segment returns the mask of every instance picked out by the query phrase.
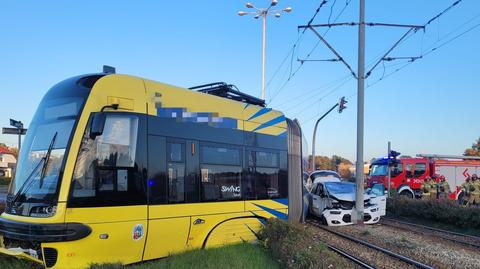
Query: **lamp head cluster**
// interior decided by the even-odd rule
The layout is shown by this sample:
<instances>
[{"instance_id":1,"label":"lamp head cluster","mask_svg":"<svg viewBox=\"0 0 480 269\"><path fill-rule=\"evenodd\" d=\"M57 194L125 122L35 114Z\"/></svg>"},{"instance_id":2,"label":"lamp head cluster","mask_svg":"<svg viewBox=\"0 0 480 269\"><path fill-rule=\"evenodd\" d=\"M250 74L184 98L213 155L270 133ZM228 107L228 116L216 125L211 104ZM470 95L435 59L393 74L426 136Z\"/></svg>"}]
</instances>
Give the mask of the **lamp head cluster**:
<instances>
[{"instance_id":1,"label":"lamp head cluster","mask_svg":"<svg viewBox=\"0 0 480 269\"><path fill-rule=\"evenodd\" d=\"M273 7L277 6L278 2L278 0L272 0L270 4L271 5L266 8L257 8L253 3L249 2L248 2L244 5L249 9L254 9L254 11L239 11L237 15L242 16L250 14L254 15L254 18L257 19L261 17L265 17L269 15L273 16L277 18L281 17L281 13L284 12L288 13L292 11L292 7L287 7L283 9L273 9Z\"/></svg>"}]
</instances>

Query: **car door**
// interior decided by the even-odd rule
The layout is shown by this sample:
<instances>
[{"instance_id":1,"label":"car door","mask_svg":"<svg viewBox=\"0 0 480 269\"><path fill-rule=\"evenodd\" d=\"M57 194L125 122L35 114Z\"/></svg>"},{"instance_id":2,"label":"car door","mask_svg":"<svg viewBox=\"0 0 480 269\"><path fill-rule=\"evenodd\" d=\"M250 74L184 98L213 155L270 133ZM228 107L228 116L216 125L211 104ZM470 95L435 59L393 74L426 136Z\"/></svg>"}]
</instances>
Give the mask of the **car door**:
<instances>
[{"instance_id":1,"label":"car door","mask_svg":"<svg viewBox=\"0 0 480 269\"><path fill-rule=\"evenodd\" d=\"M319 217L322 215L323 211L325 208L327 203L327 199L328 199L325 193L324 186L321 182L316 187L315 191L312 194L312 209L315 215Z\"/></svg>"},{"instance_id":2,"label":"car door","mask_svg":"<svg viewBox=\"0 0 480 269\"><path fill-rule=\"evenodd\" d=\"M385 194L385 188L383 184L374 184L371 189L371 194L374 195L371 199L372 204L377 204L379 207L380 215L385 217L386 213L386 204L387 198Z\"/></svg>"},{"instance_id":3,"label":"car door","mask_svg":"<svg viewBox=\"0 0 480 269\"><path fill-rule=\"evenodd\" d=\"M417 162L415 163L414 174L414 178L410 181L408 182L412 189L419 189L424 181L424 180L427 175L427 168L428 164L426 162L422 161L423 162Z\"/></svg>"}]
</instances>

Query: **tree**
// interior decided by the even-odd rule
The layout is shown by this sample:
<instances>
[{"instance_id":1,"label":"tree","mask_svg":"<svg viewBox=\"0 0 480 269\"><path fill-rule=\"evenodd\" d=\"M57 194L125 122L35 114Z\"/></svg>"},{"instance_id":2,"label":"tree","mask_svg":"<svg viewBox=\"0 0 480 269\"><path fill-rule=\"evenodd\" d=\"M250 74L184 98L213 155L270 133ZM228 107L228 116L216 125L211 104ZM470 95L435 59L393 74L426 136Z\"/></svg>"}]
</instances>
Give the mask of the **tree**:
<instances>
[{"instance_id":1,"label":"tree","mask_svg":"<svg viewBox=\"0 0 480 269\"><path fill-rule=\"evenodd\" d=\"M352 164L344 163L340 163L338 167L338 172L342 178L347 179L349 179L353 177L352 168Z\"/></svg>"},{"instance_id":2,"label":"tree","mask_svg":"<svg viewBox=\"0 0 480 269\"><path fill-rule=\"evenodd\" d=\"M18 148L14 147L11 147L7 149L9 149L9 150L15 158L16 159L18 160L18 156L19 152L18 153Z\"/></svg>"},{"instance_id":3,"label":"tree","mask_svg":"<svg viewBox=\"0 0 480 269\"><path fill-rule=\"evenodd\" d=\"M351 172L346 172L346 170L350 170L346 167L352 167L352 162L349 160L340 156L334 155L330 158L326 156L315 156L315 162L316 166L315 166L317 170L330 170L337 171L341 174L342 173L345 175L345 178L350 178L351 176ZM312 160L311 156L309 156L309 161L310 165ZM341 172L342 169L345 170L344 172ZM342 177L344 177L343 174Z\"/></svg>"},{"instance_id":4,"label":"tree","mask_svg":"<svg viewBox=\"0 0 480 269\"><path fill-rule=\"evenodd\" d=\"M334 155L332 157L332 162L333 162L337 165L339 165L341 163L352 164L352 162L347 159L340 156Z\"/></svg>"},{"instance_id":5,"label":"tree","mask_svg":"<svg viewBox=\"0 0 480 269\"><path fill-rule=\"evenodd\" d=\"M466 149L464 153L464 156L480 156L480 138L479 138L472 144L471 148Z\"/></svg>"}]
</instances>

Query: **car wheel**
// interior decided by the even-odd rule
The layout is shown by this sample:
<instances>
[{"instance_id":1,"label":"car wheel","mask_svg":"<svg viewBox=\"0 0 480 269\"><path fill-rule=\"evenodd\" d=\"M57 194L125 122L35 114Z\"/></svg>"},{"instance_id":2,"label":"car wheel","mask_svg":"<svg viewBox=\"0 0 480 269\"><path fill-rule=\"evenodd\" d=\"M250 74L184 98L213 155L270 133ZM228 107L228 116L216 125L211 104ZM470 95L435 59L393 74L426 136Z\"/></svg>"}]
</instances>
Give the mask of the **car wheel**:
<instances>
[{"instance_id":1,"label":"car wheel","mask_svg":"<svg viewBox=\"0 0 480 269\"><path fill-rule=\"evenodd\" d=\"M320 221L323 225L327 225L327 221L325 217L323 215L320 217Z\"/></svg>"}]
</instances>

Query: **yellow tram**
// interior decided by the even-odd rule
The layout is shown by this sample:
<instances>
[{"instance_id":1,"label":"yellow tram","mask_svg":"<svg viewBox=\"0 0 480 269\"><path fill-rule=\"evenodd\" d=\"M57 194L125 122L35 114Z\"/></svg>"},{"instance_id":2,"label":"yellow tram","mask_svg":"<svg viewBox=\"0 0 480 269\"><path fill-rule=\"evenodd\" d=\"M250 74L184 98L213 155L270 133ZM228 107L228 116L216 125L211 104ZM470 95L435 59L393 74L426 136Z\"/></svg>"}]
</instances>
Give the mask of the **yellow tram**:
<instances>
[{"instance_id":1,"label":"yellow tram","mask_svg":"<svg viewBox=\"0 0 480 269\"><path fill-rule=\"evenodd\" d=\"M0 253L26 258L43 264L48 268L85 268L94 263L117 263L127 264L164 257L172 253L238 242L254 240L265 219L275 217L298 221L303 213L302 204L301 130L297 122L286 119L281 112L266 108L263 101L235 90L231 85L216 83L186 89L127 75L105 72L69 78L52 87L41 101L28 130L19 158L16 175L9 189L6 208L0 219Z\"/></svg>"}]
</instances>

